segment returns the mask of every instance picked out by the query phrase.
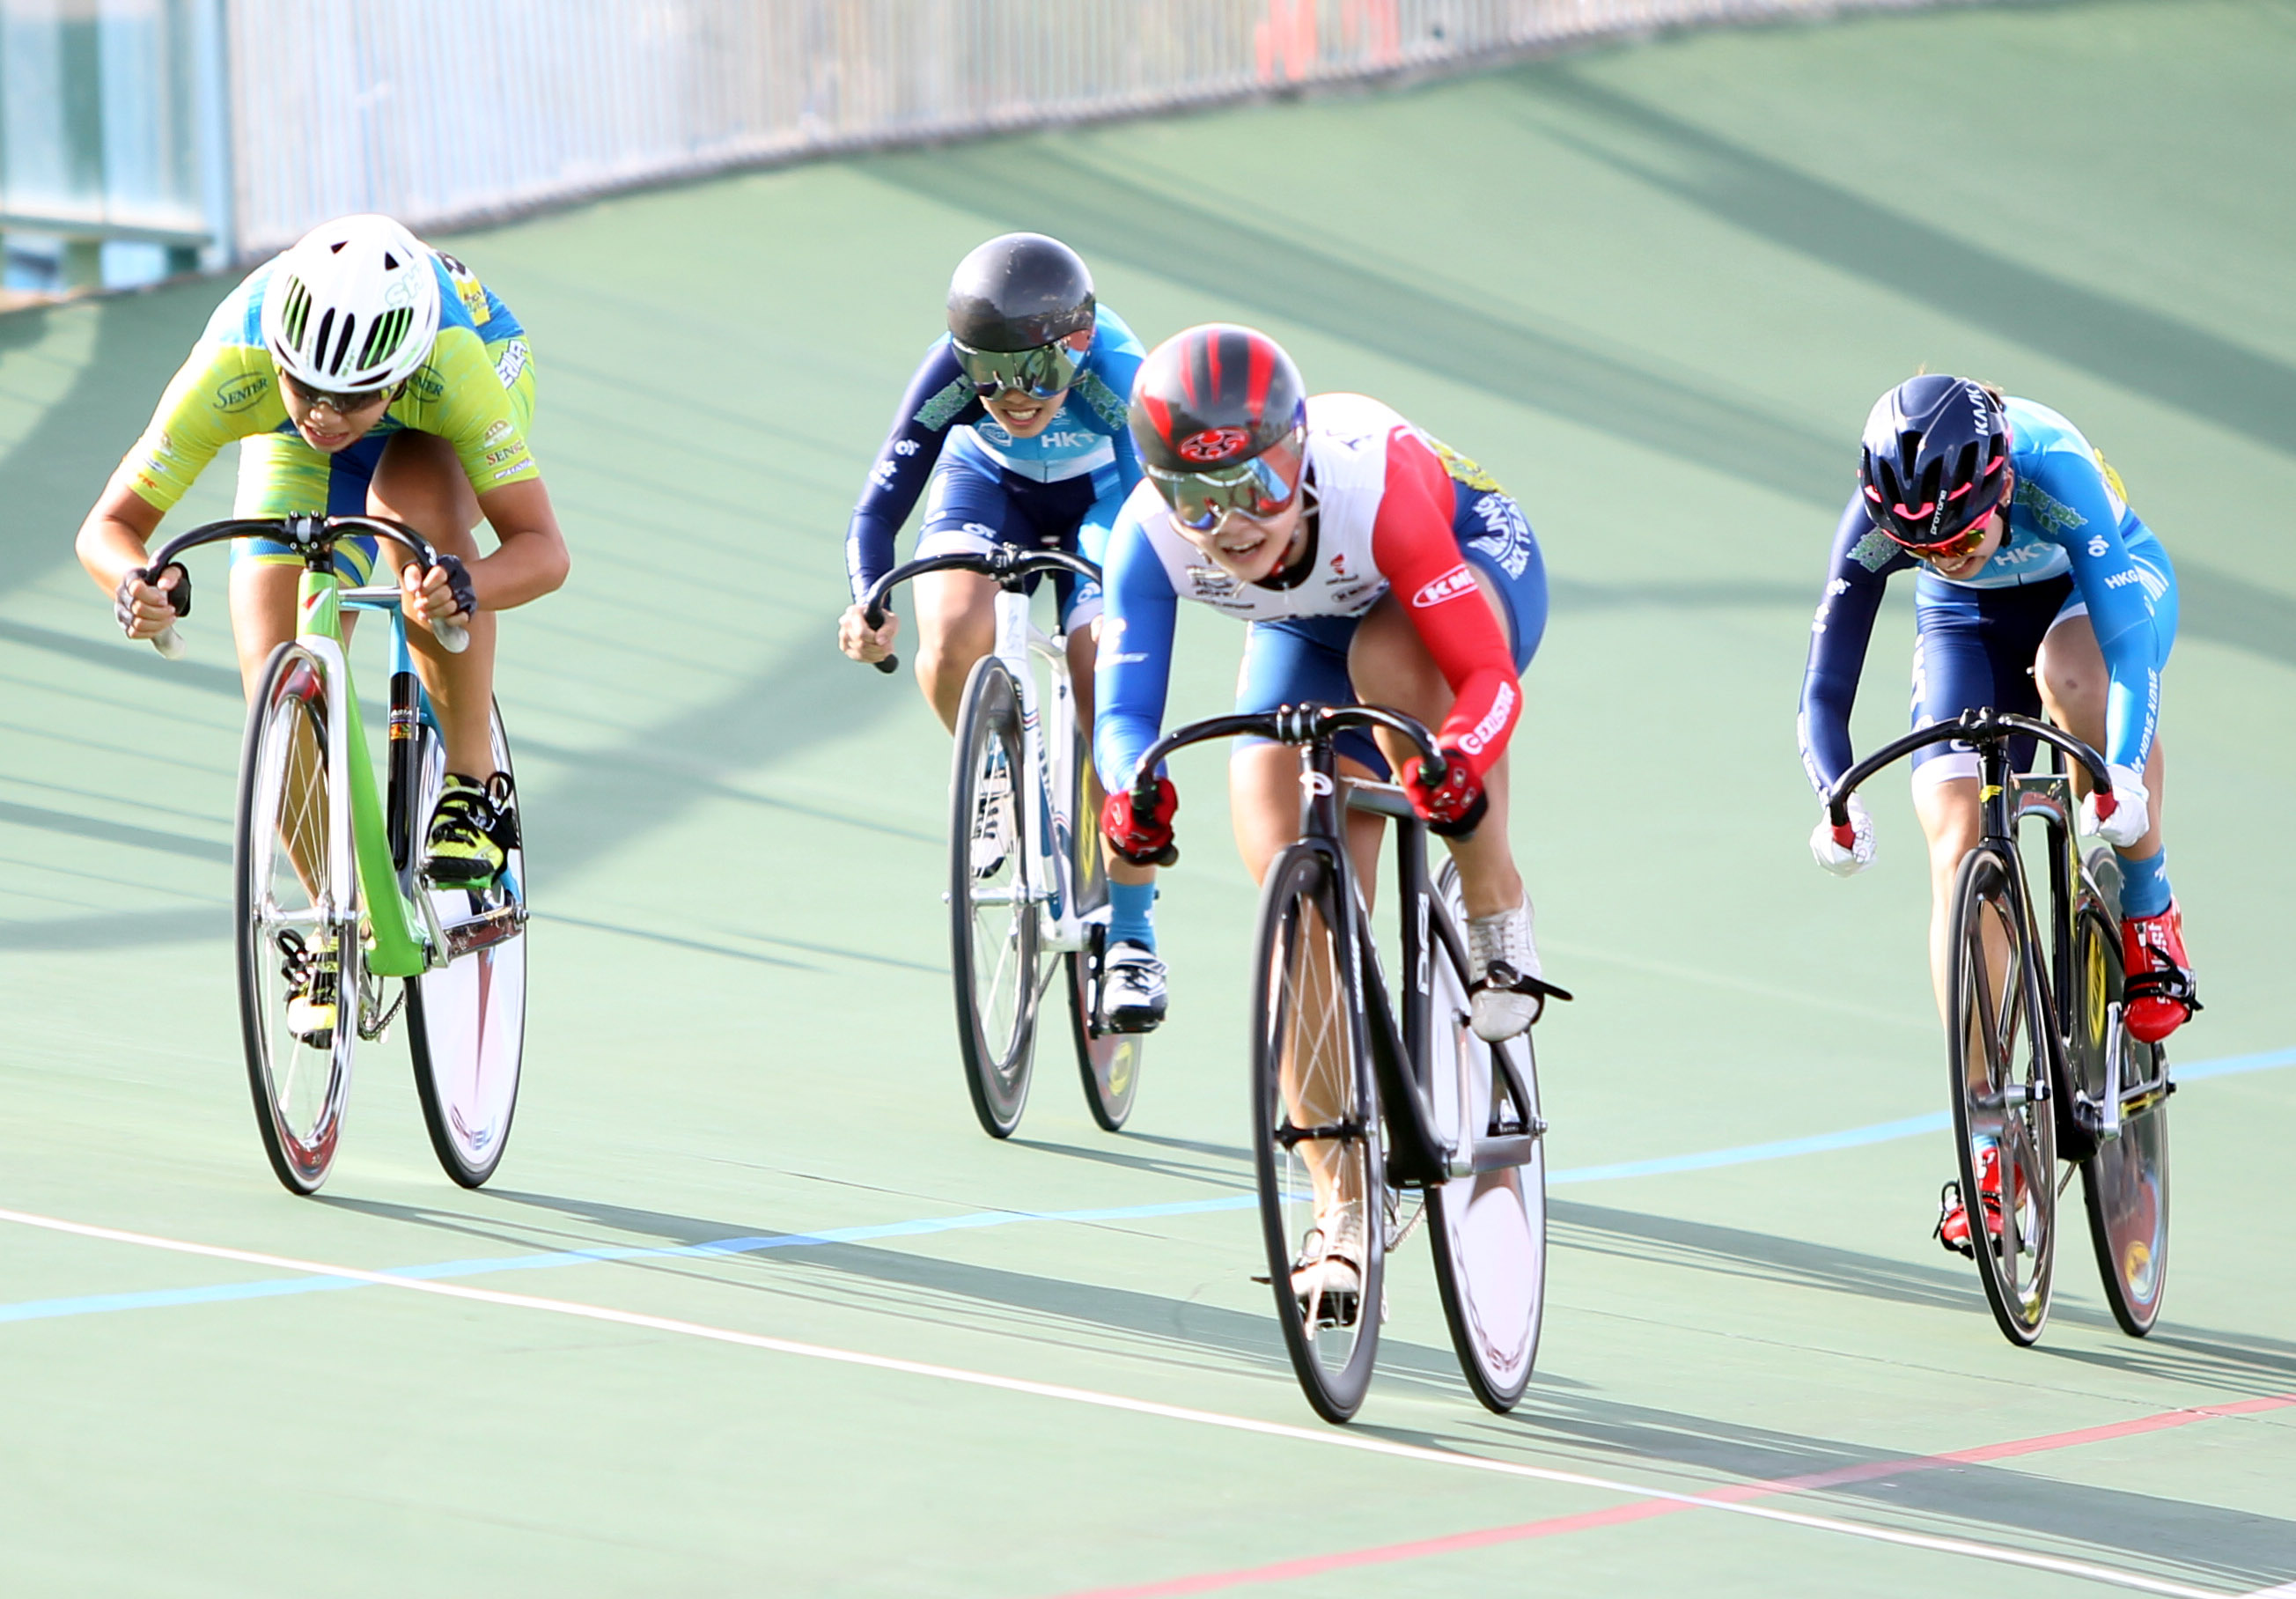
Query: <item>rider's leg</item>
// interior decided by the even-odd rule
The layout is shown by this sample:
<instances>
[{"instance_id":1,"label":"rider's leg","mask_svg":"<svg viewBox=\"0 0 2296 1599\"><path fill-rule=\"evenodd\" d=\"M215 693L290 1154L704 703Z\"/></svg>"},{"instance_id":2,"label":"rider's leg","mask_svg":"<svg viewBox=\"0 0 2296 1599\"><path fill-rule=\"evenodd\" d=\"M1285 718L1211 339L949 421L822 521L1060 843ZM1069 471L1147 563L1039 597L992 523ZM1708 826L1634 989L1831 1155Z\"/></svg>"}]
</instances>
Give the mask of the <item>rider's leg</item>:
<instances>
[{"instance_id":1,"label":"rider's leg","mask_svg":"<svg viewBox=\"0 0 2296 1599\"><path fill-rule=\"evenodd\" d=\"M1234 749L1230 763L1230 804L1239 851L1255 882L1260 882L1279 851L1300 838L1301 775L1300 751L1292 746L1255 742ZM1304 1062L1293 1054L1280 1062L1280 1086L1293 1126L1328 1124L1344 1112L1347 1058L1321 1053ZM1316 1140L1300 1144L1315 1191L1318 1216L1357 1199L1362 1173L1344 1159L1347 1145ZM1383 819L1370 812L1347 813L1349 852L1367 907L1371 901L1383 828ZM1325 962L1308 963L1300 972L1296 1013L1306 1018L1342 1014L1336 994L1339 979ZM1372 780L1379 775L1359 761L1341 758L1341 775ZM1322 947L1323 928L1312 923L1302 930L1313 947ZM1294 1026L1287 1040L1295 1050L1302 1041L1302 1028Z\"/></svg>"},{"instance_id":2,"label":"rider's leg","mask_svg":"<svg viewBox=\"0 0 2296 1599\"><path fill-rule=\"evenodd\" d=\"M481 519L477 499L453 447L443 437L404 430L390 438L367 493L370 513L406 523L440 552L455 555L469 566L481 555L473 532ZM445 737L447 769L483 784L496 773L489 726L497 618L483 610L468 620L469 645L462 653L448 653L426 626L406 628L417 667ZM412 559L395 545L384 553L393 570Z\"/></svg>"},{"instance_id":3,"label":"rider's leg","mask_svg":"<svg viewBox=\"0 0 2296 1599\"><path fill-rule=\"evenodd\" d=\"M2038 653L2035 674L2052 719L2100 751L2108 747L2107 709L2110 678L2091 622L2085 613L2062 619L2051 630ZM2149 830L2136 844L2116 849L2125 864L2148 862L2163 849L2164 766L2161 741L2156 736L2148 753L2144 772L2149 809ZM2074 767L2076 791L2085 796L2090 787L2086 773ZM2131 914L2150 914L2166 907L2165 877L2159 903Z\"/></svg>"},{"instance_id":4,"label":"rider's leg","mask_svg":"<svg viewBox=\"0 0 2296 1599\"><path fill-rule=\"evenodd\" d=\"M1929 767L1915 767L1914 802L1928 846L1932 897L1929 939L1933 990L1941 1018L1950 1019L1948 981L1953 892L1963 858L1978 844L1981 831L1978 777L1947 774L1950 769L1946 762L1931 762ZM1997 960L1988 960L1997 987L2006 965L2006 945L2003 945ZM1924 779L1924 771L1933 767L1939 775Z\"/></svg>"},{"instance_id":5,"label":"rider's leg","mask_svg":"<svg viewBox=\"0 0 2296 1599\"><path fill-rule=\"evenodd\" d=\"M2124 966L2128 975L2128 1030L2143 1042L2159 1043L2185 1021L2198 1006L2163 848L2165 758L2162 742L2156 735L2150 743L2143 775L2147 793L2148 831L2132 845L2116 848L2121 864L2121 933ZM2061 616L2039 651L2035 673L2054 718L2095 748L2107 749L2111 739L2109 674L2087 614ZM2154 611L2156 671L2175 629L2173 585L2167 586ZM2086 790L2086 776L2076 773L2076 782Z\"/></svg>"},{"instance_id":6,"label":"rider's leg","mask_svg":"<svg viewBox=\"0 0 2296 1599\"><path fill-rule=\"evenodd\" d=\"M974 665L995 648L995 602L998 590L994 580L973 572L943 571L922 575L911 585L918 629L915 672L921 688L947 728L953 733L961 712L964 689Z\"/></svg>"},{"instance_id":7,"label":"rider's leg","mask_svg":"<svg viewBox=\"0 0 2296 1599\"><path fill-rule=\"evenodd\" d=\"M1432 729L1438 727L1452 709L1453 692L1400 602L1390 593L1363 618L1349 651L1349 670L1357 699L1402 711ZM1509 837L1507 764L1504 756L1486 775L1487 814L1472 836L1444 840L1457 864L1470 918L1511 911L1525 903L1524 885L1513 858ZM1479 567L1470 569L1505 637L1511 631L1511 619L1494 578ZM1382 732L1378 739L1392 769L1414 753L1396 736Z\"/></svg>"}]
</instances>

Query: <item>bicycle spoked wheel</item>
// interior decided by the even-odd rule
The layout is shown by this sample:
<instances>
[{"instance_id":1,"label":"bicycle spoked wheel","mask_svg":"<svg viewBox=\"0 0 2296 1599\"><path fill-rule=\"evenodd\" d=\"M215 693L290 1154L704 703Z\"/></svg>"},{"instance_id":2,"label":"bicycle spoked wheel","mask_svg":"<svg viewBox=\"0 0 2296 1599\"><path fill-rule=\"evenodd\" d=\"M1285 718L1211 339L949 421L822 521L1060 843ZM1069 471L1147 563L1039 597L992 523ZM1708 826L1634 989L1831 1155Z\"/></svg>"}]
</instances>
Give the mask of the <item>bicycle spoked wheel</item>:
<instances>
[{"instance_id":1,"label":"bicycle spoked wheel","mask_svg":"<svg viewBox=\"0 0 2296 1599\"><path fill-rule=\"evenodd\" d=\"M2078 1116L2091 1129L2103 1125L2110 1052L2120 1052L2120 1128L2118 1137L2100 1140L2094 1154L2081 1167L2084 1197L2096 1261L2115 1320L2131 1336L2144 1336L2155 1324L2165 1289L2169 1229L2168 1066L2163 1052L2128 1037L2121 1022L2124 997L2122 957L2115 920L2099 902L2084 898L2075 931L2076 1001L2070 1058Z\"/></svg>"},{"instance_id":2,"label":"bicycle spoked wheel","mask_svg":"<svg viewBox=\"0 0 2296 1599\"><path fill-rule=\"evenodd\" d=\"M310 652L290 641L274 651L250 709L241 765L234 843L237 972L244 1050L258 1128L274 1171L290 1191L310 1194L324 1182L334 1158L348 1091L360 982L359 898L347 838L348 798L333 793L327 758L331 684L323 665Z\"/></svg>"},{"instance_id":3,"label":"bicycle spoked wheel","mask_svg":"<svg viewBox=\"0 0 2296 1599\"><path fill-rule=\"evenodd\" d=\"M993 1137L1007 1137L1019 1123L1029 1086L1037 1004L1041 988L1039 910L1029 892L1026 860L1033 816L1029 814L1020 701L1010 670L990 655L976 664L968 681L955 737L951 796L950 914L957 1029L968 1088L980 1126Z\"/></svg>"},{"instance_id":4,"label":"bicycle spoked wheel","mask_svg":"<svg viewBox=\"0 0 2296 1599\"><path fill-rule=\"evenodd\" d=\"M1265 880L1256 964L1251 1072L1255 1167L1268 1275L1291 1362L1310 1405L1326 1420L1342 1423L1355 1414L1369 1384L1383 1306L1382 1166L1375 1096L1363 1055L1361 1022L1340 966L1333 929L1339 911L1335 876L1327 859L1310 846L1296 843L1278 857Z\"/></svg>"},{"instance_id":5,"label":"bicycle spoked wheel","mask_svg":"<svg viewBox=\"0 0 2296 1599\"><path fill-rule=\"evenodd\" d=\"M2004 1335L2027 1346L2038 1338L2050 1308L2054 1238L2055 1135L2049 1090L2047 1013L2038 1005L2026 957L2028 927L1998 850L1982 846L1965 857L1956 881L1951 927L1949 1048L1961 1192L1969 1217L1971 1242L1986 1294Z\"/></svg>"},{"instance_id":6,"label":"bicycle spoked wheel","mask_svg":"<svg viewBox=\"0 0 2296 1599\"><path fill-rule=\"evenodd\" d=\"M1102 1032L1095 1026L1100 964L1105 954L1104 923L1089 928L1087 947L1065 956L1072 1032L1087 1107L1102 1129L1115 1133L1124 1127L1136 1095L1144 1038L1140 1035ZM1076 740L1072 802L1073 834L1070 844L1077 914L1092 918L1108 904L1106 853L1098 825L1089 743L1080 730Z\"/></svg>"},{"instance_id":7,"label":"bicycle spoked wheel","mask_svg":"<svg viewBox=\"0 0 2296 1599\"><path fill-rule=\"evenodd\" d=\"M1488 1408L1504 1414L1519 1401L1531 1376L1542 1324L1546 1258L1545 1158L1542 1140L1525 1165L1456 1178L1429 1187L1427 1201L1439 1287L1454 1346L1472 1390ZM1430 921L1431 1021L1426 1084L1438 1132L1456 1144L1463 1122L1479 1136L1518 1135L1540 1128L1536 1067L1529 1033L1495 1046L1475 1036L1469 1024L1471 1004L1462 950L1442 937L1442 918L1455 932L1464 926L1465 909L1455 864L1446 860L1437 882L1441 913Z\"/></svg>"},{"instance_id":8,"label":"bicycle spoked wheel","mask_svg":"<svg viewBox=\"0 0 2296 1599\"><path fill-rule=\"evenodd\" d=\"M455 958L408 981L406 997L410 1055L426 1128L440 1167L458 1184L475 1188L493 1176L506 1148L521 1070L527 985L523 849L512 849L502 877L491 889L430 888L418 878L422 837L444 783L446 769L444 740L426 712L419 732L409 882L414 891L427 894ZM494 761L515 779L498 708L490 710Z\"/></svg>"}]
</instances>

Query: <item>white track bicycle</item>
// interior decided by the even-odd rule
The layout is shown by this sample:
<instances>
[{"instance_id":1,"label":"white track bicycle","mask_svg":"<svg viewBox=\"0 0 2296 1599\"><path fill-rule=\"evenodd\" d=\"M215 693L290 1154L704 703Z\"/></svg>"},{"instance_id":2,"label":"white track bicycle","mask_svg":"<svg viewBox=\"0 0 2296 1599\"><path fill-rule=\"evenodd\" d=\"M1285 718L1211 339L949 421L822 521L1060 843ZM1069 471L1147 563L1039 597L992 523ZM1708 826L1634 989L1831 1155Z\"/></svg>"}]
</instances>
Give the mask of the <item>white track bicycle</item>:
<instances>
[{"instance_id":1,"label":"white track bicycle","mask_svg":"<svg viewBox=\"0 0 2296 1599\"><path fill-rule=\"evenodd\" d=\"M871 627L882 625L884 600L897 586L925 573L956 570L979 573L997 581L995 647L969 674L955 733L950 792L949 906L957 1029L969 1092L980 1125L992 1137L1007 1137L1020 1123L1030 1081L1040 1004L1056 972L1065 972L1071 1029L1088 1108L1103 1129L1120 1130L1136 1095L1143 1040L1139 1035L1103 1032L1097 1023L1109 912L1105 854L1098 833L1088 729L1078 728L1063 635L1047 635L1030 619L1029 589L1038 576L1052 571L1096 584L1100 569L1072 554L1000 548L928 557L900 565L875 583L862 601ZM898 663L890 656L875 664L890 674Z\"/></svg>"}]
</instances>

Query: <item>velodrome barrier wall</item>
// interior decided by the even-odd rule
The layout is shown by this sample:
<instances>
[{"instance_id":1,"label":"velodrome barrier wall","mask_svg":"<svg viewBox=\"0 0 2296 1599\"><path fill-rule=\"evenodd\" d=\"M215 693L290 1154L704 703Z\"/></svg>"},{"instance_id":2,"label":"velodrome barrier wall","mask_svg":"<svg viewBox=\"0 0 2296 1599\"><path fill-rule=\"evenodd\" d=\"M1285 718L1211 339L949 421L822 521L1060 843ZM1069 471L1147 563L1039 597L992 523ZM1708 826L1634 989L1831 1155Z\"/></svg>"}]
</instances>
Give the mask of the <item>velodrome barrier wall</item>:
<instances>
[{"instance_id":1,"label":"velodrome barrier wall","mask_svg":"<svg viewBox=\"0 0 2296 1599\"><path fill-rule=\"evenodd\" d=\"M1135 114L1304 86L1445 70L1586 38L1696 24L1916 6L1936 0L8 0L0 6L0 226L199 244L210 266L275 249L329 215L379 209L425 227L478 221L618 189L819 152ZM166 119L127 114L135 105L168 107Z\"/></svg>"}]
</instances>

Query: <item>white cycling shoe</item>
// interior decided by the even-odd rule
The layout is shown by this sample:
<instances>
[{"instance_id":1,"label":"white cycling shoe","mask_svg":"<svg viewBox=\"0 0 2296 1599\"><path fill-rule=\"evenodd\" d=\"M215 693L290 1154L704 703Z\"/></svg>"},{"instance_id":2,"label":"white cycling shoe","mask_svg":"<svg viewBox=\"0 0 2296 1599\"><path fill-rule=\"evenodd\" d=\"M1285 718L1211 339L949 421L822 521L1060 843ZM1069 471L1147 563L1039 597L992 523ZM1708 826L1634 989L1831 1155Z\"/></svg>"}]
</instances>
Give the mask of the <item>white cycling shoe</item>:
<instances>
[{"instance_id":1,"label":"white cycling shoe","mask_svg":"<svg viewBox=\"0 0 2296 1599\"><path fill-rule=\"evenodd\" d=\"M1151 1032L1164 1020L1167 1009L1166 966L1152 951L1136 942L1123 941L1108 947L1103 963L1099 1026L1106 1033L1132 1034Z\"/></svg>"},{"instance_id":2,"label":"white cycling shoe","mask_svg":"<svg viewBox=\"0 0 2296 1599\"><path fill-rule=\"evenodd\" d=\"M1493 1044L1520 1036L1537 1020L1545 1007L1546 992L1533 933L1533 913L1527 898L1517 908L1488 916L1468 918L1467 929L1470 964L1471 1027L1478 1037Z\"/></svg>"},{"instance_id":3,"label":"white cycling shoe","mask_svg":"<svg viewBox=\"0 0 2296 1599\"><path fill-rule=\"evenodd\" d=\"M1364 1240L1358 1210L1351 1207L1337 1210L1318 1221L1307 1234L1290 1275L1294 1294L1315 1326L1350 1326L1360 1316L1365 1253Z\"/></svg>"}]
</instances>

